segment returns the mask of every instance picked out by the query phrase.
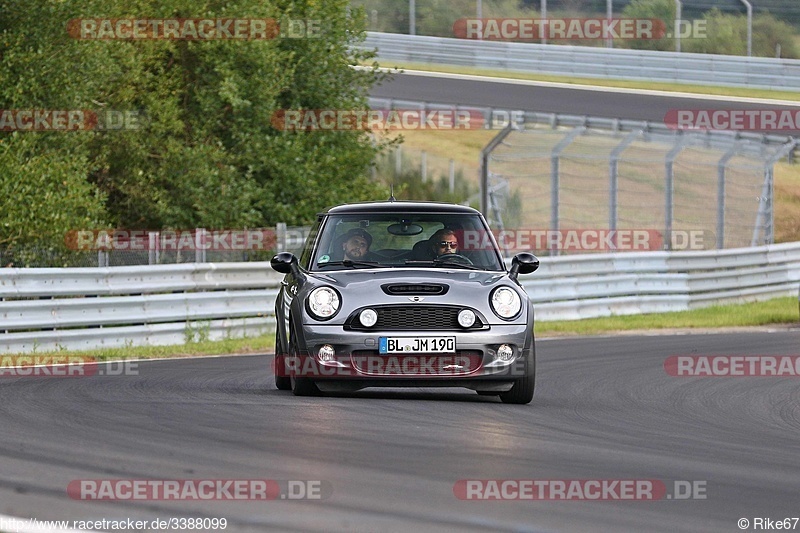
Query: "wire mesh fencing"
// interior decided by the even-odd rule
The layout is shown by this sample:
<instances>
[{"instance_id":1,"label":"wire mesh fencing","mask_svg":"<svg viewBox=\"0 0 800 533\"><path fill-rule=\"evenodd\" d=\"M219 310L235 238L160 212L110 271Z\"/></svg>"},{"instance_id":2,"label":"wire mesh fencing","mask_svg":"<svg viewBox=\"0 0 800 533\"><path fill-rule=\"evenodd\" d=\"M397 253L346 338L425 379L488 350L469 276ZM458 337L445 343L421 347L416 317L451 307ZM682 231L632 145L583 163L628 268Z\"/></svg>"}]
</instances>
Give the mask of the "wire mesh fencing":
<instances>
[{"instance_id":1,"label":"wire mesh fencing","mask_svg":"<svg viewBox=\"0 0 800 533\"><path fill-rule=\"evenodd\" d=\"M572 117L529 117L523 127L508 131L486 157L484 208L493 228L503 232L501 244L516 250L527 249L554 255L563 252L723 249L774 243L774 163L792 153L798 141L791 138L777 139L755 136L745 137L714 132L680 132L633 123L621 127L618 121Z\"/></svg>"}]
</instances>

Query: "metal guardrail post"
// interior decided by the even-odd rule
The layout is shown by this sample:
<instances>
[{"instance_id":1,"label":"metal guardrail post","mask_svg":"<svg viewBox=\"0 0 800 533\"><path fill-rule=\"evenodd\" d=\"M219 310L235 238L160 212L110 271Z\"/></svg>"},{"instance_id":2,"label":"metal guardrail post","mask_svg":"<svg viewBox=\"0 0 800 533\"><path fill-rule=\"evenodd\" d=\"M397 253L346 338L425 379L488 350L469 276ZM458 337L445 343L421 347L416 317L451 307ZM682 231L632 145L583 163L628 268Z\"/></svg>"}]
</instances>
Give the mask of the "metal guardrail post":
<instances>
[{"instance_id":1,"label":"metal guardrail post","mask_svg":"<svg viewBox=\"0 0 800 533\"><path fill-rule=\"evenodd\" d=\"M279 252L286 251L287 247L286 238L287 240L287 227L286 223L281 222L276 224L276 251Z\"/></svg>"},{"instance_id":2,"label":"metal guardrail post","mask_svg":"<svg viewBox=\"0 0 800 533\"><path fill-rule=\"evenodd\" d=\"M395 177L399 177L402 172L402 148L399 144L395 151Z\"/></svg>"},{"instance_id":3,"label":"metal guardrail post","mask_svg":"<svg viewBox=\"0 0 800 533\"><path fill-rule=\"evenodd\" d=\"M613 231L617 230L618 212L618 161L623 151L641 135L643 135L643 130L636 130L631 132L610 152L609 169L609 180L610 184L609 191L609 229Z\"/></svg>"},{"instance_id":4,"label":"metal guardrail post","mask_svg":"<svg viewBox=\"0 0 800 533\"><path fill-rule=\"evenodd\" d=\"M148 232L148 264L152 265L160 263L160 249L161 247L160 232Z\"/></svg>"},{"instance_id":5,"label":"metal guardrail post","mask_svg":"<svg viewBox=\"0 0 800 533\"><path fill-rule=\"evenodd\" d=\"M480 209L482 213L486 214L489 207L488 195L489 191L489 159L492 153L514 129L514 123L509 121L509 124L503 129L482 149L480 159L480 166L481 200Z\"/></svg>"},{"instance_id":6,"label":"metal guardrail post","mask_svg":"<svg viewBox=\"0 0 800 533\"><path fill-rule=\"evenodd\" d=\"M666 156L665 161L665 217L664 246L665 250L670 250L672 243L672 236L673 216L674 202L673 198L674 188L674 161L677 156L684 147L684 139L680 139L677 145L670 150Z\"/></svg>"},{"instance_id":7,"label":"metal guardrail post","mask_svg":"<svg viewBox=\"0 0 800 533\"><path fill-rule=\"evenodd\" d=\"M764 244L770 244L774 243L774 204L773 200L774 196L774 164L781 159L790 155L800 143L800 140L792 138L789 142L785 144L765 162L765 169L764 173L765 177L759 202L759 209L756 218L754 230L751 242L751 246L757 246L759 228L764 225Z\"/></svg>"},{"instance_id":8,"label":"metal guardrail post","mask_svg":"<svg viewBox=\"0 0 800 533\"><path fill-rule=\"evenodd\" d=\"M206 228L197 228L195 232L195 263L206 263Z\"/></svg>"},{"instance_id":9,"label":"metal guardrail post","mask_svg":"<svg viewBox=\"0 0 800 533\"><path fill-rule=\"evenodd\" d=\"M554 147L551 153L551 219L550 230L554 231L558 230L560 225L559 204L560 174L560 157L563 151L579 136L583 134L586 130L586 126L579 126L574 128L571 132ZM551 249L551 255L558 255L558 249Z\"/></svg>"},{"instance_id":10,"label":"metal guardrail post","mask_svg":"<svg viewBox=\"0 0 800 533\"><path fill-rule=\"evenodd\" d=\"M547 0L541 0L541 16L544 22L543 25L546 28L550 28L547 22L548 13L547 15L548 8L547 10ZM547 44L547 29L542 32L541 41L542 44Z\"/></svg>"},{"instance_id":11,"label":"metal guardrail post","mask_svg":"<svg viewBox=\"0 0 800 533\"><path fill-rule=\"evenodd\" d=\"M740 0L746 6L747 14L747 56L750 57L752 56L752 32L753 12L753 8L751 3L747 0Z\"/></svg>"},{"instance_id":12,"label":"metal guardrail post","mask_svg":"<svg viewBox=\"0 0 800 533\"><path fill-rule=\"evenodd\" d=\"M724 249L725 230L726 176L726 167L728 162L737 152L740 146L740 143L735 143L720 159L718 163L717 204L716 249Z\"/></svg>"}]
</instances>

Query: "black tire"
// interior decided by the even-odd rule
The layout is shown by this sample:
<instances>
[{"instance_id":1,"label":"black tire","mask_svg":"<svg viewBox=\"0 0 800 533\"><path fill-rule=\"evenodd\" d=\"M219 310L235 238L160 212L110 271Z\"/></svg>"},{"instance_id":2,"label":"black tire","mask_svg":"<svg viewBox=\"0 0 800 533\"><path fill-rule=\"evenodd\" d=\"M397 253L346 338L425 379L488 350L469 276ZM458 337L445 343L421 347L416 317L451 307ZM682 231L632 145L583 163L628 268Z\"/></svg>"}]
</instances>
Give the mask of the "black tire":
<instances>
[{"instance_id":1,"label":"black tire","mask_svg":"<svg viewBox=\"0 0 800 533\"><path fill-rule=\"evenodd\" d=\"M290 386L292 391L295 396L317 396L321 395L321 392L312 379L295 376L295 372L290 372ZM297 356L299 353L293 327L290 327L289 352L290 356Z\"/></svg>"},{"instance_id":2,"label":"black tire","mask_svg":"<svg viewBox=\"0 0 800 533\"><path fill-rule=\"evenodd\" d=\"M274 369L274 377L276 388L279 390L291 390L291 381L289 376L287 375L285 361L285 351L281 345L280 345L278 333L276 329L275 344Z\"/></svg>"},{"instance_id":3,"label":"black tire","mask_svg":"<svg viewBox=\"0 0 800 533\"><path fill-rule=\"evenodd\" d=\"M527 404L531 402L534 396L535 384L535 354L533 346L531 346L530 355L524 376L516 380L510 390L499 395L502 402L508 404Z\"/></svg>"}]
</instances>

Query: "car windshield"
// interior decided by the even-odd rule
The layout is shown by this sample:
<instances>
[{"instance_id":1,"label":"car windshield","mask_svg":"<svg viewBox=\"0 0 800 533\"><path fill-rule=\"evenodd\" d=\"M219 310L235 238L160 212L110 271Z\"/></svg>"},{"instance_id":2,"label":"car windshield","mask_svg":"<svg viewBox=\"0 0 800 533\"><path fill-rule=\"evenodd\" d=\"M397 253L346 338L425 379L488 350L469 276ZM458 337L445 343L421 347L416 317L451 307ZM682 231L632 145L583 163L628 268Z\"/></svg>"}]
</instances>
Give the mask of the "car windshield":
<instances>
[{"instance_id":1,"label":"car windshield","mask_svg":"<svg viewBox=\"0 0 800 533\"><path fill-rule=\"evenodd\" d=\"M310 267L314 271L326 271L338 269L412 267L491 270L496 271L504 270L495 242L481 217L477 215L448 213L372 214L359 213L352 215L329 215L323 224Z\"/></svg>"}]
</instances>

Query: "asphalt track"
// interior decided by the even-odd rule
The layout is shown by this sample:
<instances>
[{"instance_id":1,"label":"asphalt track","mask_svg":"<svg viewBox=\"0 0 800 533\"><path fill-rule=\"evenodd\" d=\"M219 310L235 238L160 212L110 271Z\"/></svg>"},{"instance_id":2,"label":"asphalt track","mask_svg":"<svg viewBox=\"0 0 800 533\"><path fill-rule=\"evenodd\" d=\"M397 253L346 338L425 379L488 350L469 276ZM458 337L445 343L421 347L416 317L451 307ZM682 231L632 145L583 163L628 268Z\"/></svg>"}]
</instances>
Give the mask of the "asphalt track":
<instances>
[{"instance_id":1,"label":"asphalt track","mask_svg":"<svg viewBox=\"0 0 800 533\"><path fill-rule=\"evenodd\" d=\"M664 122L666 114L671 110L727 110L788 109L797 111L800 102L770 101L754 99L726 97L717 97L649 91L595 87L572 87L564 85L513 80L500 81L490 78L441 74L422 72L397 73L389 80L371 90L370 95L374 97L483 107L585 116L590 116L659 122ZM778 135L798 135L798 130L771 132Z\"/></svg>"},{"instance_id":2,"label":"asphalt track","mask_svg":"<svg viewBox=\"0 0 800 533\"><path fill-rule=\"evenodd\" d=\"M671 377L662 365L670 355L799 355L800 330L726 334L605 337L538 341L537 391L532 405L514 406L461 389L373 389L321 398L300 398L274 388L270 372L271 355L139 362L136 375L73 377L1 377L0 404L2 411L0 513L17 517L66 520L139 519L181 517L225 517L230 531L738 531L737 519L799 517L800 457L800 377ZM258 479L322 481L326 499L298 501L84 501L67 497L68 483L81 479ZM638 479L661 480L671 493L675 480L697 482L705 488L705 499L642 501L463 501L454 496L454 484L465 479Z\"/></svg>"}]
</instances>

